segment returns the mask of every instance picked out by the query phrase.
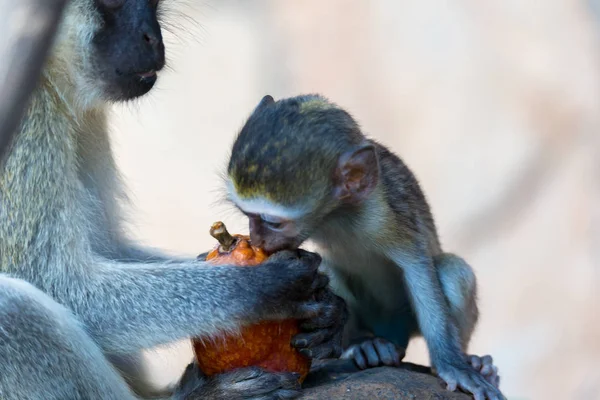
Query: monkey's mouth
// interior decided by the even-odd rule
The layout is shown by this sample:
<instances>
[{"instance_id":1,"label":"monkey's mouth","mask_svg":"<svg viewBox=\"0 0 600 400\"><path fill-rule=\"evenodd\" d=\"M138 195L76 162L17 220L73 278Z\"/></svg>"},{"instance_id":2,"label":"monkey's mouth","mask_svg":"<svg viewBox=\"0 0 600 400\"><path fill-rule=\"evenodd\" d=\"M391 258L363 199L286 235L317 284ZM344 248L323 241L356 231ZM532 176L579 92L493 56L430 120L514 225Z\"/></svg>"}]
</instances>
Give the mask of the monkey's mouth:
<instances>
[{"instance_id":1,"label":"monkey's mouth","mask_svg":"<svg viewBox=\"0 0 600 400\"><path fill-rule=\"evenodd\" d=\"M157 69L151 69L139 71L124 71L116 69L112 79L108 80L108 84L107 91L109 96L112 100L119 101L128 100L142 96L151 90L157 81Z\"/></svg>"},{"instance_id":2,"label":"monkey's mouth","mask_svg":"<svg viewBox=\"0 0 600 400\"><path fill-rule=\"evenodd\" d=\"M137 73L137 75L141 80L142 82L152 84L156 82L157 78L157 72L153 70L148 71L140 73Z\"/></svg>"}]
</instances>

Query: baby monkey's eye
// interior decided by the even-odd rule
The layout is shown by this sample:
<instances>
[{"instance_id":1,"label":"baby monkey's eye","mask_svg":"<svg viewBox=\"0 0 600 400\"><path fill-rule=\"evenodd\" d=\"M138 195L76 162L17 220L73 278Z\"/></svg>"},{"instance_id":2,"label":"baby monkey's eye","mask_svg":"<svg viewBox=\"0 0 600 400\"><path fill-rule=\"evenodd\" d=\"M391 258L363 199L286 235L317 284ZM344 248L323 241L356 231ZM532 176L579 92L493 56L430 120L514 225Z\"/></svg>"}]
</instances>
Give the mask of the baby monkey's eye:
<instances>
[{"instance_id":1,"label":"baby monkey's eye","mask_svg":"<svg viewBox=\"0 0 600 400\"><path fill-rule=\"evenodd\" d=\"M263 223L271 228L275 229L279 229L283 227L283 223L281 222L276 223L274 222L263 221Z\"/></svg>"},{"instance_id":2,"label":"baby monkey's eye","mask_svg":"<svg viewBox=\"0 0 600 400\"><path fill-rule=\"evenodd\" d=\"M269 227L273 229L280 229L284 226L285 221L282 220L274 217L265 215L261 215L260 217L264 225Z\"/></svg>"}]
</instances>

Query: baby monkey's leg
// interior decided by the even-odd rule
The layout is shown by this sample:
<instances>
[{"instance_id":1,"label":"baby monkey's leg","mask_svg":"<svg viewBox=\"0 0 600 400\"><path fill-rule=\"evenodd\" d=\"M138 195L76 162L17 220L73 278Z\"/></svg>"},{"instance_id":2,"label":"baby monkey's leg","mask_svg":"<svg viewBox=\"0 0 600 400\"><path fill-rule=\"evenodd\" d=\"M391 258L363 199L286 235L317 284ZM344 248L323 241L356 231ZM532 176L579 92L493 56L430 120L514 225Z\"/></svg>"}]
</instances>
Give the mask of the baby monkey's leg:
<instances>
[{"instance_id":1,"label":"baby monkey's leg","mask_svg":"<svg viewBox=\"0 0 600 400\"><path fill-rule=\"evenodd\" d=\"M477 304L477 284L475 275L471 267L461 258L451 253L443 253L433 259L440 278L442 289L450 307L450 311L459 330L462 348L465 353L479 316ZM488 355L482 357L475 355L468 355L469 363L484 376L486 380L498 388L499 382L498 369L493 363L492 357Z\"/></svg>"}]
</instances>

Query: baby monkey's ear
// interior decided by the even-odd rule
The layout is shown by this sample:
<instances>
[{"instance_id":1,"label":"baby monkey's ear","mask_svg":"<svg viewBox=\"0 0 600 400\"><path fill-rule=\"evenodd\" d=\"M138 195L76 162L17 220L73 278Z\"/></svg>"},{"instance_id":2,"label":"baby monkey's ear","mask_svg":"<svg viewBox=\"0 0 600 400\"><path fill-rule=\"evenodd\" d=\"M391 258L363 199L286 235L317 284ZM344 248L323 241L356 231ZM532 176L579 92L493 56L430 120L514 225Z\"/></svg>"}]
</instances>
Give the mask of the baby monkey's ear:
<instances>
[{"instance_id":1,"label":"baby monkey's ear","mask_svg":"<svg viewBox=\"0 0 600 400\"><path fill-rule=\"evenodd\" d=\"M258 110L266 106L274 103L275 102L273 97L270 95L265 95L261 100L255 110Z\"/></svg>"},{"instance_id":2,"label":"baby monkey's ear","mask_svg":"<svg viewBox=\"0 0 600 400\"><path fill-rule=\"evenodd\" d=\"M379 177L379 165L376 150L372 144L367 144L344 154L339 158L336 173L335 186L335 193L338 199L344 202L356 204L361 202L371 194L377 185Z\"/></svg>"}]
</instances>

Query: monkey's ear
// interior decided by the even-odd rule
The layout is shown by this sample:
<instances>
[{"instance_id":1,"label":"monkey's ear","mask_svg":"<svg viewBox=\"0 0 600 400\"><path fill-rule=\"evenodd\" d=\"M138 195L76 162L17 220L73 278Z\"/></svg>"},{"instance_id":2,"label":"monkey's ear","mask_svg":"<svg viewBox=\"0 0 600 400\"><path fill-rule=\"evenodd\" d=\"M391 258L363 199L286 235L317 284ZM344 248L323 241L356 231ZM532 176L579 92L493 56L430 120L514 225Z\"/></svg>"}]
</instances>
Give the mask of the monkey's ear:
<instances>
[{"instance_id":1,"label":"monkey's ear","mask_svg":"<svg viewBox=\"0 0 600 400\"><path fill-rule=\"evenodd\" d=\"M339 158L336 176L336 184L335 193L338 199L350 203L359 203L368 197L376 187L379 177L379 167L378 158L374 146L370 144L348 152Z\"/></svg>"},{"instance_id":2,"label":"monkey's ear","mask_svg":"<svg viewBox=\"0 0 600 400\"><path fill-rule=\"evenodd\" d=\"M266 106L274 103L275 102L273 97L270 95L265 95L261 100L255 110L258 110Z\"/></svg>"}]
</instances>

